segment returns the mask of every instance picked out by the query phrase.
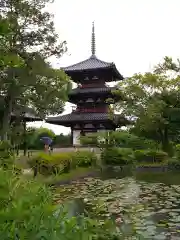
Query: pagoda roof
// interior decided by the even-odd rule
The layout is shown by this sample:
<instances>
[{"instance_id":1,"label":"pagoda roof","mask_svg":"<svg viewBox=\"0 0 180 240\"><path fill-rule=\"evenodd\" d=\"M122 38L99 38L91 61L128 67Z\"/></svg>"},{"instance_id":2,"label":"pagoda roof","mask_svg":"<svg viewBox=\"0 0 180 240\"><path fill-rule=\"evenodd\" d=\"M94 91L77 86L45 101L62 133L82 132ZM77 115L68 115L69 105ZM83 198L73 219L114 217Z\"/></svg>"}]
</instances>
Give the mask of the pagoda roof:
<instances>
[{"instance_id":1,"label":"pagoda roof","mask_svg":"<svg viewBox=\"0 0 180 240\"><path fill-rule=\"evenodd\" d=\"M113 62L106 62L99 59L94 55L91 56L91 57L85 60L70 66L63 68L63 70L68 74L69 72L69 74L73 72L78 72L90 70L110 69L112 69L112 73L115 78L122 80L123 78L124 77L120 74L115 65Z\"/></svg>"},{"instance_id":2,"label":"pagoda roof","mask_svg":"<svg viewBox=\"0 0 180 240\"><path fill-rule=\"evenodd\" d=\"M76 122L81 122L98 121L111 121L115 123L120 119L124 121L128 121L125 118L120 115L114 113L112 117L109 113L77 113L73 112L73 113L68 114L55 117L50 117L46 119L47 124L48 123L60 125L70 125Z\"/></svg>"},{"instance_id":3,"label":"pagoda roof","mask_svg":"<svg viewBox=\"0 0 180 240\"><path fill-rule=\"evenodd\" d=\"M111 74L115 79L122 80L124 79L117 69L115 64L112 62L106 62L101 60L96 57L96 52L95 37L94 24L93 22L92 31L91 48L91 52L93 54L89 58L85 60L69 66L62 68L67 74L71 76L71 75L79 73L84 71L101 70L109 70Z\"/></svg>"}]
</instances>

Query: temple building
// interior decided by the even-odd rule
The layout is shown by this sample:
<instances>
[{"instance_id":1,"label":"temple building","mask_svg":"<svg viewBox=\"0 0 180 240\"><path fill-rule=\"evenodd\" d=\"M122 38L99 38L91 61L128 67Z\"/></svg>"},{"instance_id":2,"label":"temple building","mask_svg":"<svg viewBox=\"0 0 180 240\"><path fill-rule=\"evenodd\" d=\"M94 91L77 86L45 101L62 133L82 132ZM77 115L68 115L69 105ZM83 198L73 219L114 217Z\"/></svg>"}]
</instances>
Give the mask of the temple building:
<instances>
[{"instance_id":1,"label":"temple building","mask_svg":"<svg viewBox=\"0 0 180 240\"><path fill-rule=\"evenodd\" d=\"M119 127L126 125L127 121L123 116L117 115L110 111L110 102L113 103L118 100L114 92L115 88L107 86L106 83L123 80L123 76L119 72L116 67L114 63L110 62L106 62L101 60L96 57L95 34L93 22L92 30L91 51L92 55L87 59L83 61L73 65L63 68L66 74L70 76L72 80L77 84L77 88L73 89L72 90L69 95L69 102L76 104L76 108L72 110L72 113L55 117L50 117L45 121L52 124L62 125L71 128L72 144L75 146L80 144L80 136L88 133L104 131L109 130L114 130ZM109 99L112 101L106 101Z\"/></svg>"}]
</instances>

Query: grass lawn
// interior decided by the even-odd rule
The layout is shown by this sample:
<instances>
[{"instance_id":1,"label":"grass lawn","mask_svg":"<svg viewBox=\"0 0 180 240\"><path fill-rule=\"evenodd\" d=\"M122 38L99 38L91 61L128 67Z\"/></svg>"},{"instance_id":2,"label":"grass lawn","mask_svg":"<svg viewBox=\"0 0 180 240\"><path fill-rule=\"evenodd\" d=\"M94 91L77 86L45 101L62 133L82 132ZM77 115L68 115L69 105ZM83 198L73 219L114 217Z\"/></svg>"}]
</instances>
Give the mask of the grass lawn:
<instances>
[{"instance_id":1,"label":"grass lawn","mask_svg":"<svg viewBox=\"0 0 180 240\"><path fill-rule=\"evenodd\" d=\"M27 164L29 158L27 157L29 156L24 156L23 153L22 149L19 154L20 155L15 158L15 163L19 166L25 169L29 168L28 162ZM33 156L42 152L43 151L37 150L33 150L32 152L32 156Z\"/></svg>"}]
</instances>

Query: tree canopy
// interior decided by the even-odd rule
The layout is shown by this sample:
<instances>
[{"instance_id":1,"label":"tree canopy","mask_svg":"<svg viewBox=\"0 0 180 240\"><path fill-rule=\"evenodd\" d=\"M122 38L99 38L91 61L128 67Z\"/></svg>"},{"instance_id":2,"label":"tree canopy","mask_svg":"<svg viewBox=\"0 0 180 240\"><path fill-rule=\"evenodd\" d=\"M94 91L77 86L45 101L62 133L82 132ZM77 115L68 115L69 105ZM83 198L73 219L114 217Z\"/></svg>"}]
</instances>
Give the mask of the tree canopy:
<instances>
[{"instance_id":1,"label":"tree canopy","mask_svg":"<svg viewBox=\"0 0 180 240\"><path fill-rule=\"evenodd\" d=\"M4 114L2 126L3 135L8 131L10 124L10 116L12 111L18 107L19 112L23 111L22 106L29 106L35 109L37 113L42 116L59 113L63 110L64 104L67 99L67 94L71 87L70 81L66 74L62 71L57 69L53 69L48 60L52 56L61 57L63 53L65 53L67 49L65 41L60 41L54 27L53 16L45 10L46 5L52 2L49 0L43 0L39 1L29 0L2 0L0 6L0 55L5 57L1 58L0 85L0 90L2 98L1 103L1 107L4 107Z\"/></svg>"},{"instance_id":2,"label":"tree canopy","mask_svg":"<svg viewBox=\"0 0 180 240\"><path fill-rule=\"evenodd\" d=\"M174 136L180 132L179 124L180 118L180 81L179 74L169 75L169 71L172 70L177 72L178 67L175 67L174 63L171 61L172 59L165 57L164 62L156 67L154 73L137 74L120 83L119 86L119 94L121 94L123 101L119 102L116 107L120 111L127 116L131 117L134 121L134 127L133 131L137 134L145 136L150 138L155 139L161 143L162 147L165 151L169 151L170 143Z\"/></svg>"}]
</instances>

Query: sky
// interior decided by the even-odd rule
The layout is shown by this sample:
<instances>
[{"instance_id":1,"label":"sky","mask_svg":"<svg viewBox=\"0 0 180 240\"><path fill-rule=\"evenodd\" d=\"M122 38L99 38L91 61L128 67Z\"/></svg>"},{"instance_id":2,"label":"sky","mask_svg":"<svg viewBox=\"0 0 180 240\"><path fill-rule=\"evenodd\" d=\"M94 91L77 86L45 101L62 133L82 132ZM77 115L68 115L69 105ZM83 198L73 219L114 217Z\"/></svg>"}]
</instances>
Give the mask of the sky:
<instances>
[{"instance_id":1,"label":"sky","mask_svg":"<svg viewBox=\"0 0 180 240\"><path fill-rule=\"evenodd\" d=\"M91 54L91 36L92 22L95 21L96 47L96 54L99 59L109 62L114 62L121 74L125 77L130 77L135 73L151 71L153 66L162 61L164 56L170 56L174 58L180 57L180 6L180 0L102 0L55 0L54 3L47 7L47 10L51 12L54 16L54 21L56 30L59 35L60 41L65 40L67 41L68 52L64 56L59 59L51 59L52 66L58 68L70 65L89 58ZM60 126L52 125L41 122L31 124L31 126L44 127L50 128L57 134L70 132L70 129ZM67 103L64 114L71 112L71 105Z\"/></svg>"}]
</instances>

